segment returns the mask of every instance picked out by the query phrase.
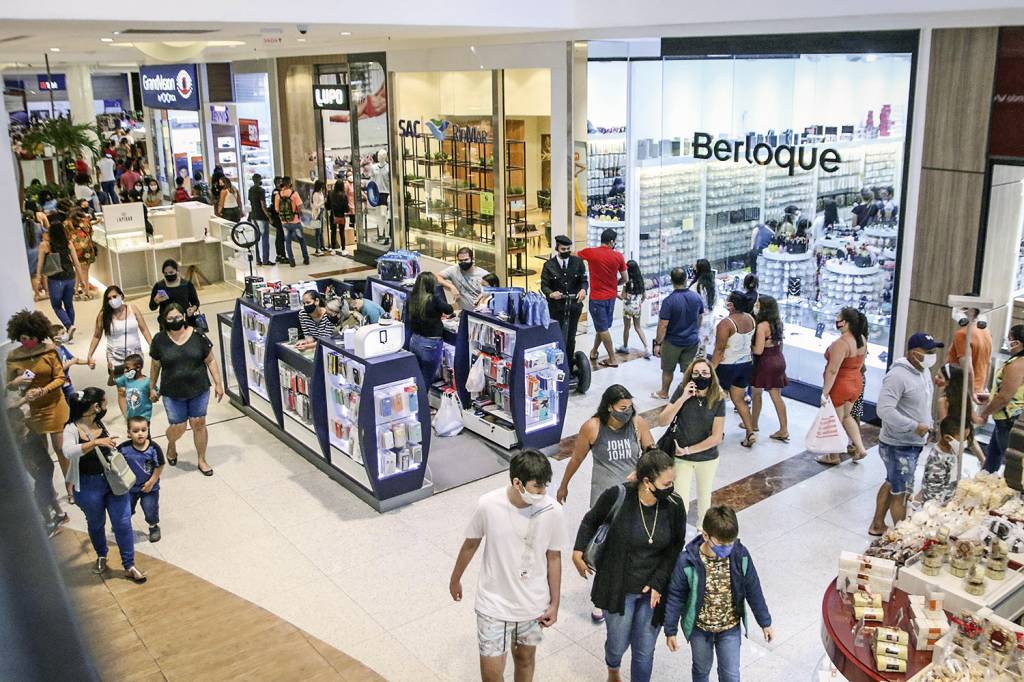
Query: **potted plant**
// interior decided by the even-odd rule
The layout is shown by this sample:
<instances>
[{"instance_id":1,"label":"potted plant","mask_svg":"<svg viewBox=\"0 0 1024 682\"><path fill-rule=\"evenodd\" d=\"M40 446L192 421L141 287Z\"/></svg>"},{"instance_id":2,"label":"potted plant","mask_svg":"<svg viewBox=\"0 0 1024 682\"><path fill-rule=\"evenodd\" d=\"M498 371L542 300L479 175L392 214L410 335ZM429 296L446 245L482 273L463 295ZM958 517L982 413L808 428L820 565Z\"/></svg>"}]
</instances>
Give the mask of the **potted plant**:
<instances>
[{"instance_id":1,"label":"potted plant","mask_svg":"<svg viewBox=\"0 0 1024 682\"><path fill-rule=\"evenodd\" d=\"M60 169L66 167L68 161L73 161L80 152L87 150L95 157L99 155L97 144L99 138L96 126L92 123L75 124L69 118L58 117L45 120L26 132L23 138L23 146L37 154L47 146L52 147Z\"/></svg>"}]
</instances>

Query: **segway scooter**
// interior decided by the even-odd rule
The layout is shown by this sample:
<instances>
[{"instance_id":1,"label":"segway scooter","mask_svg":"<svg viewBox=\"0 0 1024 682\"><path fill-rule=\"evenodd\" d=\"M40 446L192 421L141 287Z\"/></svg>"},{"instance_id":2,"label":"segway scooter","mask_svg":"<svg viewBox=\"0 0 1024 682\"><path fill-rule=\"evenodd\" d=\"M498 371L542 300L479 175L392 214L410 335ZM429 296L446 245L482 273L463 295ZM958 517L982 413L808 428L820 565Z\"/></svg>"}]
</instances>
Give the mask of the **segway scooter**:
<instances>
[{"instance_id":1,"label":"segway scooter","mask_svg":"<svg viewBox=\"0 0 1024 682\"><path fill-rule=\"evenodd\" d=\"M570 391L574 391L581 395L586 393L591 384L592 370L589 358L585 352L577 350L571 358L567 358L570 372L568 387ZM563 293L568 309L560 324L563 337L564 348L568 348L568 334L570 315L578 316L582 313L582 302L577 301L575 297Z\"/></svg>"}]
</instances>

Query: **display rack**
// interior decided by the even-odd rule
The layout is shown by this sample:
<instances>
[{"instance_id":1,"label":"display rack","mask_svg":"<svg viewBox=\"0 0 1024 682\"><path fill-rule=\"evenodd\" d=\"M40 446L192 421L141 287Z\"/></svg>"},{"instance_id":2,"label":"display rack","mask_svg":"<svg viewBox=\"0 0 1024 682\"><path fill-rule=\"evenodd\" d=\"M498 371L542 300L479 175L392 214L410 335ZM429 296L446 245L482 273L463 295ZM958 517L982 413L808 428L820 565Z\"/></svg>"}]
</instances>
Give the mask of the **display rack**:
<instances>
[{"instance_id":1,"label":"display rack","mask_svg":"<svg viewBox=\"0 0 1024 682\"><path fill-rule=\"evenodd\" d=\"M816 176L814 171L799 170L792 175L786 169L775 166L768 166L765 171L765 202L764 221L775 219L781 221L788 206L796 206L804 216L813 216L816 206L815 188L816 184Z\"/></svg>"},{"instance_id":2,"label":"display rack","mask_svg":"<svg viewBox=\"0 0 1024 682\"><path fill-rule=\"evenodd\" d=\"M455 349L455 371L457 392L464 409L464 421L466 428L507 449L518 447L544 448L557 444L560 440L568 396L565 378L567 372L561 332L556 322L546 327L505 321L488 313L473 311L462 311ZM482 353L487 386L480 394L472 395L465 389L465 381L470 368Z\"/></svg>"},{"instance_id":3,"label":"display rack","mask_svg":"<svg viewBox=\"0 0 1024 682\"><path fill-rule=\"evenodd\" d=\"M616 134L606 135L592 132L588 135L587 152L587 198L588 208L605 204L616 178L626 179L627 156L626 151L626 134Z\"/></svg>"},{"instance_id":4,"label":"display rack","mask_svg":"<svg viewBox=\"0 0 1024 682\"><path fill-rule=\"evenodd\" d=\"M233 370L237 381L240 402L251 407L257 412L280 427L282 426L282 412L279 382L277 343L288 339L288 328L299 328L297 311L289 309L275 310L265 308L248 299L238 298L236 302L232 323L231 341Z\"/></svg>"},{"instance_id":5,"label":"display rack","mask_svg":"<svg viewBox=\"0 0 1024 682\"><path fill-rule=\"evenodd\" d=\"M817 300L817 289L816 280L817 266L815 254L811 252L793 254L779 251L764 250L758 257L759 294L772 296L781 303L794 303L813 302Z\"/></svg>"},{"instance_id":6,"label":"display rack","mask_svg":"<svg viewBox=\"0 0 1024 682\"><path fill-rule=\"evenodd\" d=\"M221 374L224 379L225 392L231 402L244 403L241 393L238 380L231 361L233 345L233 326L234 312L217 313L217 326L219 341L220 364Z\"/></svg>"},{"instance_id":7,"label":"display rack","mask_svg":"<svg viewBox=\"0 0 1024 682\"><path fill-rule=\"evenodd\" d=\"M527 190L525 122L516 120L506 120L505 165L505 190L506 208L505 213L508 268L509 275L515 277L529 276L535 272L526 267L524 262L527 252L527 242L530 232L530 226L527 219Z\"/></svg>"},{"instance_id":8,"label":"display rack","mask_svg":"<svg viewBox=\"0 0 1024 682\"><path fill-rule=\"evenodd\" d=\"M309 453L317 457L324 457L316 428L316 422L314 416L313 383L315 350L298 351L291 342L276 343L282 419L280 419L283 430L304 446Z\"/></svg>"},{"instance_id":9,"label":"display rack","mask_svg":"<svg viewBox=\"0 0 1024 682\"><path fill-rule=\"evenodd\" d=\"M759 166L748 166L720 163L706 165L705 228L705 256L716 270L730 270L744 265L750 248L749 241L751 222L762 219L762 198L763 168Z\"/></svg>"},{"instance_id":10,"label":"display rack","mask_svg":"<svg viewBox=\"0 0 1024 682\"><path fill-rule=\"evenodd\" d=\"M702 226L701 193L703 166L695 164L674 164L666 166L644 166L639 169L639 200L637 209L639 220L639 266L646 277L665 276L678 264L695 262L700 248L698 228Z\"/></svg>"}]
</instances>

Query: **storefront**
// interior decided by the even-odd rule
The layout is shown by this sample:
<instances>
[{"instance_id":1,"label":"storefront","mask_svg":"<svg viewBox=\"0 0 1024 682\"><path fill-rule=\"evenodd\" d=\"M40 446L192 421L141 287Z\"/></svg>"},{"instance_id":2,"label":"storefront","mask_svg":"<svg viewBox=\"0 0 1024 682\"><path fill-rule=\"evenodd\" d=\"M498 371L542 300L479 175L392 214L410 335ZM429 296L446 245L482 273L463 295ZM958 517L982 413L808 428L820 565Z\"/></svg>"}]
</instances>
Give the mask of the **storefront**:
<instances>
[{"instance_id":1,"label":"storefront","mask_svg":"<svg viewBox=\"0 0 1024 682\"><path fill-rule=\"evenodd\" d=\"M165 195L172 195L176 177L184 177L190 182L197 172L203 172L207 176L204 155L202 125L200 118L199 75L197 65L191 64L140 66L140 81L143 103L147 110L147 127L153 131L154 149L154 163L153 174L158 180Z\"/></svg>"},{"instance_id":2,"label":"storefront","mask_svg":"<svg viewBox=\"0 0 1024 682\"><path fill-rule=\"evenodd\" d=\"M276 70L271 59L232 63L234 99L239 135L239 152L242 176L239 188L248 212L248 189L251 185L253 174L259 174L262 178L262 185L268 197L272 194L275 171L275 162L279 155L275 145L273 106L271 94L276 93Z\"/></svg>"},{"instance_id":3,"label":"storefront","mask_svg":"<svg viewBox=\"0 0 1024 682\"><path fill-rule=\"evenodd\" d=\"M792 396L814 401L821 386L825 350L835 337L834 318L843 306L857 307L870 321L866 395L875 396L893 351L891 341L901 242L906 160L909 144L916 31L833 35L755 36L707 39L664 39L652 55L649 42L637 49L626 42L592 44L598 57L588 64L587 172L578 175L576 204L586 203L588 245L596 244L602 230L612 226L622 234L616 247L638 262L650 289L646 319L655 324L660 300L670 289L668 274L674 266L692 267L698 259L707 258L718 275L719 306L752 267L758 271L759 293L777 298L786 324L785 349ZM774 230L770 245L752 254L755 227L766 224ZM854 212L869 216L854 226ZM872 193L862 200L862 188Z\"/></svg>"},{"instance_id":4,"label":"storefront","mask_svg":"<svg viewBox=\"0 0 1024 682\"><path fill-rule=\"evenodd\" d=\"M389 53L393 69L394 116L392 136L397 166L394 179L403 190L395 193L398 237L405 246L441 263L452 263L460 247L473 248L477 265L497 274L504 285L538 289L542 260L550 257L553 234L567 234L567 165L557 161L566 158L567 137L552 132L566 129L566 107L552 109L552 102L566 102L566 43L510 48L481 48ZM424 63L452 67L448 70L422 71Z\"/></svg>"},{"instance_id":5,"label":"storefront","mask_svg":"<svg viewBox=\"0 0 1024 682\"><path fill-rule=\"evenodd\" d=\"M349 249L355 244L357 253L370 260L390 249L392 244L391 171L388 135L388 100L384 53L278 59L278 85L281 103L282 129L288 129L288 135L282 137L284 174L289 175L303 200L308 219L309 197L316 182L321 179L329 193L338 181L352 183L353 213L347 227L345 241Z\"/></svg>"}]
</instances>

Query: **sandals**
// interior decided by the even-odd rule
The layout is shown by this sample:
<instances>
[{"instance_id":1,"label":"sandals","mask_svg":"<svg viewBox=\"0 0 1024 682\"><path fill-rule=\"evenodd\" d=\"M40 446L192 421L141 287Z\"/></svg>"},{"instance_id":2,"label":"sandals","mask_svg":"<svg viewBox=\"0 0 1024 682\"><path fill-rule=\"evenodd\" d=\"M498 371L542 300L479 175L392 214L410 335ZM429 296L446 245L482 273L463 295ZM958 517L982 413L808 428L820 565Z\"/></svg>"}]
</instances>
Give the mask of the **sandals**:
<instances>
[{"instance_id":1,"label":"sandals","mask_svg":"<svg viewBox=\"0 0 1024 682\"><path fill-rule=\"evenodd\" d=\"M591 364L594 364L598 362L598 358L599 356L597 352L590 354L589 358L591 362Z\"/></svg>"},{"instance_id":2,"label":"sandals","mask_svg":"<svg viewBox=\"0 0 1024 682\"><path fill-rule=\"evenodd\" d=\"M820 455L813 460L821 465L828 466L836 466L842 462L839 460L834 460L828 455Z\"/></svg>"},{"instance_id":3,"label":"sandals","mask_svg":"<svg viewBox=\"0 0 1024 682\"><path fill-rule=\"evenodd\" d=\"M618 363L613 364L606 359L599 362L598 363L599 366L609 368L615 368L620 367Z\"/></svg>"},{"instance_id":4,"label":"sandals","mask_svg":"<svg viewBox=\"0 0 1024 682\"><path fill-rule=\"evenodd\" d=\"M746 437L741 443L742 446L748 448L752 448L757 440L757 436L755 432L750 431L749 433L748 431Z\"/></svg>"},{"instance_id":5,"label":"sandals","mask_svg":"<svg viewBox=\"0 0 1024 682\"><path fill-rule=\"evenodd\" d=\"M667 395L664 396L660 395L656 392L652 392L650 395L651 398L662 401L669 400L669 396Z\"/></svg>"},{"instance_id":6,"label":"sandals","mask_svg":"<svg viewBox=\"0 0 1024 682\"><path fill-rule=\"evenodd\" d=\"M790 443L790 438L789 434L781 434L777 432L770 435L769 438L780 442L786 443Z\"/></svg>"}]
</instances>

